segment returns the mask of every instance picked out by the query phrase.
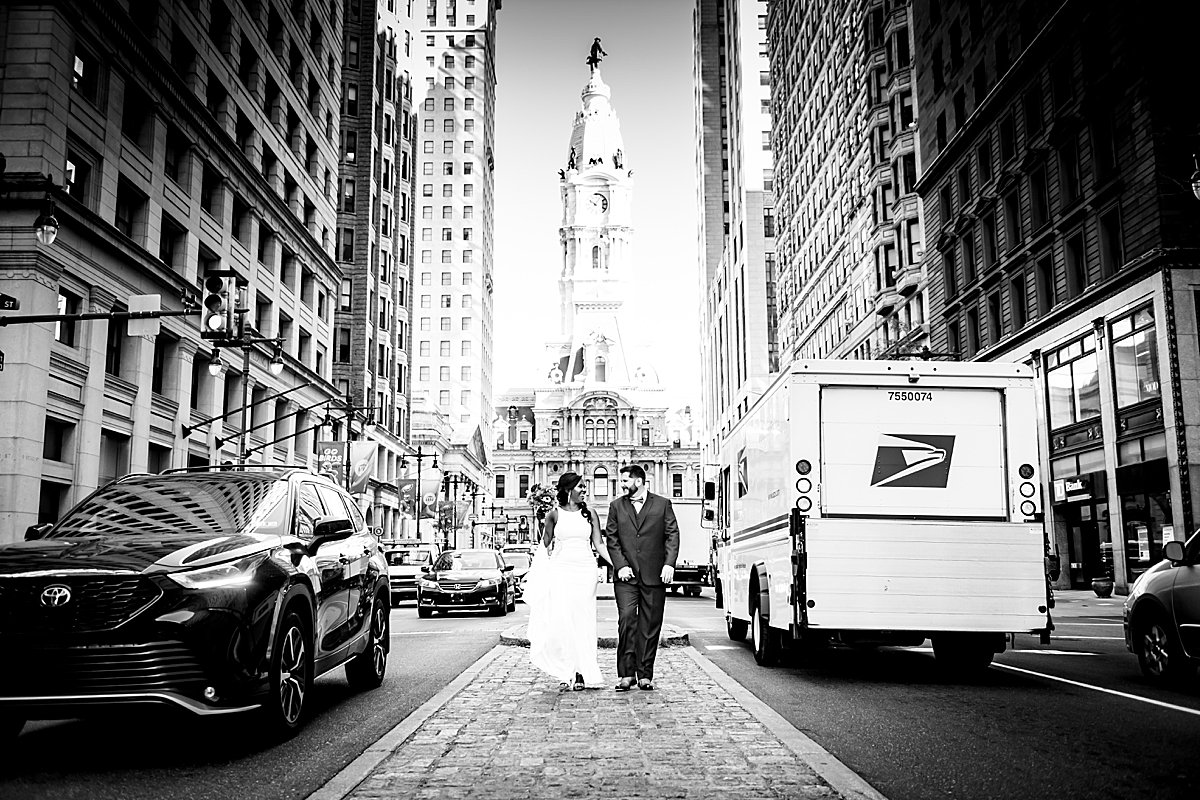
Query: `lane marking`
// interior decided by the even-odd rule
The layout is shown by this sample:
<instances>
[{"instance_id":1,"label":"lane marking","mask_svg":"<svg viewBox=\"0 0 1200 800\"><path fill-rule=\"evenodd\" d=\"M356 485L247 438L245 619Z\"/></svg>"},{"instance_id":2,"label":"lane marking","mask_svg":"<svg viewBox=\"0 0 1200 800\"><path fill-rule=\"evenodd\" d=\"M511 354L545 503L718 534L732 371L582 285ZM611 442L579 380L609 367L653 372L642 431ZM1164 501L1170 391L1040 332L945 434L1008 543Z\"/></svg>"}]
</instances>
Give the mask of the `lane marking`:
<instances>
[{"instance_id":1,"label":"lane marking","mask_svg":"<svg viewBox=\"0 0 1200 800\"><path fill-rule=\"evenodd\" d=\"M1178 711L1200 717L1200 710L1176 705L1132 694L1080 682L1056 676L1004 664L992 663L992 667L1008 670L1063 683L1127 699L1145 703L1167 709Z\"/></svg>"},{"instance_id":2,"label":"lane marking","mask_svg":"<svg viewBox=\"0 0 1200 800\"><path fill-rule=\"evenodd\" d=\"M708 645L703 649L708 650L728 650L741 649L740 647L732 645Z\"/></svg>"},{"instance_id":3,"label":"lane marking","mask_svg":"<svg viewBox=\"0 0 1200 800\"><path fill-rule=\"evenodd\" d=\"M1086 640L1109 641L1125 641L1124 637L1086 636L1058 635L1052 635L1052 639L1071 640Z\"/></svg>"},{"instance_id":4,"label":"lane marking","mask_svg":"<svg viewBox=\"0 0 1200 800\"><path fill-rule=\"evenodd\" d=\"M1101 654L1097 653L1084 651L1043 650L1027 650L1009 649L1007 653L1023 654L1059 655L1078 656L1097 656Z\"/></svg>"}]
</instances>

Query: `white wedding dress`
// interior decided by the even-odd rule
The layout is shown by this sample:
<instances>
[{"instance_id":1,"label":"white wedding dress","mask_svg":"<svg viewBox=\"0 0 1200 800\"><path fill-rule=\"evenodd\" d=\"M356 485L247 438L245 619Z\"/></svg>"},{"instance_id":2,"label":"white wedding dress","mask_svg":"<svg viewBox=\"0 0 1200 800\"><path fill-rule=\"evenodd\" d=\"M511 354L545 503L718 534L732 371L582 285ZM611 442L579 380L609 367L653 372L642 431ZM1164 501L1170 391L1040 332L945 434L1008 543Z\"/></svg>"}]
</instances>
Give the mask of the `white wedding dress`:
<instances>
[{"instance_id":1,"label":"white wedding dress","mask_svg":"<svg viewBox=\"0 0 1200 800\"><path fill-rule=\"evenodd\" d=\"M524 599L530 610L527 629L532 664L563 682L573 683L577 672L582 675L586 686L599 686L604 682L597 660L597 627L596 616L597 562L590 545L591 525L579 512L568 512L560 507L551 554L547 554L544 547L539 546L530 570L526 577Z\"/></svg>"}]
</instances>

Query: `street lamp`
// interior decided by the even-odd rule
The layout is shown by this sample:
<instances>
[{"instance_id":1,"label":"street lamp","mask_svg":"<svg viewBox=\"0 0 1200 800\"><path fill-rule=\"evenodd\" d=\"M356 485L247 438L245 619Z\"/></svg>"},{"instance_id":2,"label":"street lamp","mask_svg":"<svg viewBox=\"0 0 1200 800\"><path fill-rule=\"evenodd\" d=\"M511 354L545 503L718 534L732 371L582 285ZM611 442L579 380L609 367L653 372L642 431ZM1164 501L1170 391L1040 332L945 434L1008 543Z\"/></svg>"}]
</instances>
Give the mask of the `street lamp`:
<instances>
[{"instance_id":1,"label":"street lamp","mask_svg":"<svg viewBox=\"0 0 1200 800\"><path fill-rule=\"evenodd\" d=\"M43 207L41 212L34 222L35 235L41 244L48 246L53 244L59 231L60 225L56 215L56 205L49 191L47 191L43 202Z\"/></svg>"},{"instance_id":2,"label":"street lamp","mask_svg":"<svg viewBox=\"0 0 1200 800\"><path fill-rule=\"evenodd\" d=\"M207 368L209 373L213 377L220 377L224 367L219 349L214 346L212 350Z\"/></svg>"},{"instance_id":3,"label":"street lamp","mask_svg":"<svg viewBox=\"0 0 1200 800\"><path fill-rule=\"evenodd\" d=\"M432 468L436 469L438 466L436 453L424 453L422 447L418 446L416 453L402 456L400 466L406 469L409 465L409 457L415 459L417 463L417 470L414 514L416 521L416 527L415 536L419 542L420 534L421 474L421 463L426 458L432 458Z\"/></svg>"}]
</instances>

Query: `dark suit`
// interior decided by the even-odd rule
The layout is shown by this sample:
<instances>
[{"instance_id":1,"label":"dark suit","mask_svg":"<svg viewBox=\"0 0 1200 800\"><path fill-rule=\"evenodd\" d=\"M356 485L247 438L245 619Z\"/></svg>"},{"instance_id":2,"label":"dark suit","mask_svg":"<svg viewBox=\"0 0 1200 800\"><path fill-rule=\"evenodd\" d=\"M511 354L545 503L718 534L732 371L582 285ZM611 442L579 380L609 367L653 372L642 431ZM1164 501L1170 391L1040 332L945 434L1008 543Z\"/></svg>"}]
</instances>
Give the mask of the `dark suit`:
<instances>
[{"instance_id":1,"label":"dark suit","mask_svg":"<svg viewBox=\"0 0 1200 800\"><path fill-rule=\"evenodd\" d=\"M661 579L663 565L675 566L679 548L679 529L670 500L648 492L641 513L636 513L634 504L626 495L610 504L605 530L606 542L615 573L627 566L633 570L633 580L614 582L614 592L619 614L619 636L617 658L618 674L622 677L653 679L653 671L665 605L666 588Z\"/></svg>"}]
</instances>

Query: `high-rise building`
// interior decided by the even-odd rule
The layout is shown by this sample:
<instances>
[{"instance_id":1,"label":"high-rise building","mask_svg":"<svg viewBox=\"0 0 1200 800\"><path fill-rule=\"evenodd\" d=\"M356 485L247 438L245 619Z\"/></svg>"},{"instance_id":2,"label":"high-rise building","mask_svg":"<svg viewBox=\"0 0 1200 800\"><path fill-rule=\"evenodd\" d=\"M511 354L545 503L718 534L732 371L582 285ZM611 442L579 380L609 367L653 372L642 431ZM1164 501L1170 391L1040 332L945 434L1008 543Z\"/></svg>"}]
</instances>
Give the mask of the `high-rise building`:
<instances>
[{"instance_id":1,"label":"high-rise building","mask_svg":"<svg viewBox=\"0 0 1200 800\"><path fill-rule=\"evenodd\" d=\"M666 407L656 371L626 332L631 329L622 309L637 266L632 244L634 183L610 89L594 65L574 121L558 184L564 213L558 233L563 261L559 276L560 334L548 343L535 387L512 389L499 396L493 457L492 511L515 519L526 516L526 527L507 529L513 540L537 532L529 519L528 492L533 484L552 485L564 471L573 471L591 480L591 504L603 516L618 490L620 467L639 463L646 471L651 491L694 506L699 505L700 459L689 408L675 414Z\"/></svg>"},{"instance_id":2,"label":"high-rise building","mask_svg":"<svg viewBox=\"0 0 1200 800\"><path fill-rule=\"evenodd\" d=\"M1164 542L1185 537L1193 530L1200 496L1200 426L1195 419L1200 375L1196 320L1200 310L1200 204L1194 193L1200 110L1177 94L1180 78L1194 71L1191 40L1200 20L1198 6L1154 0L1133 5L1115 1L1016 2L916 0L913 7L923 172L919 186L929 238L931 347L967 358L1027 362L1040 384L1039 422L1049 549L1062 563L1060 587L1086 587L1093 578L1112 576L1120 593L1161 557Z\"/></svg>"},{"instance_id":3,"label":"high-rise building","mask_svg":"<svg viewBox=\"0 0 1200 800\"><path fill-rule=\"evenodd\" d=\"M821 3L780 0L771 4L768 17L777 258L781 358L889 357L919 350L927 341L924 289L923 239L915 186L918 172L916 137L917 108L912 87L912 46L908 2L901 0L832 0Z\"/></svg>"},{"instance_id":4,"label":"high-rise building","mask_svg":"<svg viewBox=\"0 0 1200 800\"><path fill-rule=\"evenodd\" d=\"M379 444L369 489L375 524L389 534L407 533L397 518L402 508L396 483L411 435L409 389L411 330L413 156L416 149L413 72L416 61L411 2L348 0L345 4L341 97L340 154L336 187L338 219L336 257L343 274L335 308L333 378L339 395L357 410L352 416L375 424L370 438ZM339 416L334 439L346 431Z\"/></svg>"},{"instance_id":5,"label":"high-rise building","mask_svg":"<svg viewBox=\"0 0 1200 800\"><path fill-rule=\"evenodd\" d=\"M770 374L779 371L780 361L776 299L776 267L769 69L767 55L768 4L763 0L698 0L693 15L699 239L701 258L701 359L705 445L711 452L719 438L746 412Z\"/></svg>"},{"instance_id":6,"label":"high-rise building","mask_svg":"<svg viewBox=\"0 0 1200 800\"><path fill-rule=\"evenodd\" d=\"M420 30L425 61L414 91L419 97L415 187L414 250L414 338L412 394L434 406L456 426L479 426L485 441L491 442L494 311L492 291L494 225L494 158L496 17L501 0L427 0L426 18Z\"/></svg>"},{"instance_id":7,"label":"high-rise building","mask_svg":"<svg viewBox=\"0 0 1200 800\"><path fill-rule=\"evenodd\" d=\"M0 327L4 366L0 408L0 540L11 540L37 521L54 521L65 509L108 479L132 472L238 460L243 443L251 462L313 463L326 403L335 396L329 353L341 272L333 257L343 15L341 2L243 3L226 0L79 0L73 3L12 2L0 9L0 194L0 225L6 233L0 260L0 291L21 304L1 314L111 314L141 303L134 296L158 295L164 310L182 311L182 297L200 298L205 275L220 270L231 284L225 301L245 309L246 332L255 338L282 339L280 375L267 367L273 356L270 342L216 351L200 334L197 315L170 316L153 325L117 316ZM59 225L56 239L40 243L32 223L52 211Z\"/></svg>"}]
</instances>

